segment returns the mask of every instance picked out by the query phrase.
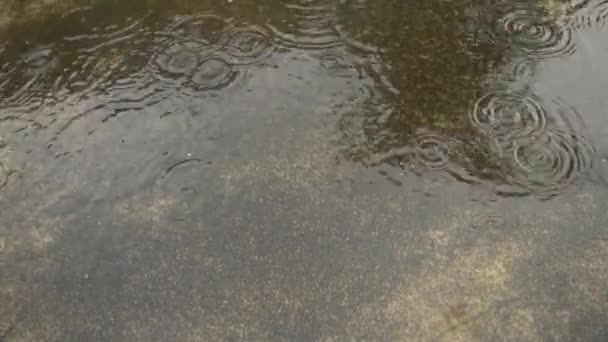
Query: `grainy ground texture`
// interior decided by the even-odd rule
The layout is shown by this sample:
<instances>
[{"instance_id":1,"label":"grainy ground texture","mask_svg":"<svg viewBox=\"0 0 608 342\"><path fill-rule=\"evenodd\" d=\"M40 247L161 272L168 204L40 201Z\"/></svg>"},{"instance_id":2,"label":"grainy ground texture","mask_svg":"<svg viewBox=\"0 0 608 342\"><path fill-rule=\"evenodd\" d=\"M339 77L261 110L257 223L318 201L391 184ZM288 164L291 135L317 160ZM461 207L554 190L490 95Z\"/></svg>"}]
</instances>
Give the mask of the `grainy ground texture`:
<instances>
[{"instance_id":1,"label":"grainy ground texture","mask_svg":"<svg viewBox=\"0 0 608 342\"><path fill-rule=\"evenodd\" d=\"M20 1L0 0L0 341L524 341L608 341L608 98L608 2L599 0L553 1L234 0L230 1L99 0L95 1Z\"/></svg>"}]
</instances>

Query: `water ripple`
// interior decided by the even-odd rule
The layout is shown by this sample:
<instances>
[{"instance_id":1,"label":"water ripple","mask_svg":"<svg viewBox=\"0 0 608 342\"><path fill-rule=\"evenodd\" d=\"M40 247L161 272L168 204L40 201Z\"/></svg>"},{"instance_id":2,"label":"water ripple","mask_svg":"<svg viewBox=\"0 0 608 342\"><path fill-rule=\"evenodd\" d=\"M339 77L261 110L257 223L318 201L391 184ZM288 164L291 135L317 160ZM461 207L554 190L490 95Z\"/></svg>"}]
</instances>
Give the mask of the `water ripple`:
<instances>
[{"instance_id":1,"label":"water ripple","mask_svg":"<svg viewBox=\"0 0 608 342\"><path fill-rule=\"evenodd\" d=\"M537 95L526 90L497 90L488 93L478 99L469 115L471 123L484 134L505 142L526 137L532 137L540 135L551 129L557 129L568 132L579 132L585 129L584 121L579 113L571 106L564 102L560 97L547 101Z\"/></svg>"},{"instance_id":2,"label":"water ripple","mask_svg":"<svg viewBox=\"0 0 608 342\"><path fill-rule=\"evenodd\" d=\"M505 15L498 23L499 36L506 39L513 44L515 48L520 50L530 57L542 58L546 58L570 55L575 52L575 46L572 37L571 27L559 25L554 18L544 16L540 13L530 10L516 9Z\"/></svg>"},{"instance_id":3,"label":"water ripple","mask_svg":"<svg viewBox=\"0 0 608 342\"><path fill-rule=\"evenodd\" d=\"M581 30L593 28L602 29L605 27L608 20L608 0L586 0L570 6L569 10L570 14L569 23L575 30Z\"/></svg>"},{"instance_id":4,"label":"water ripple","mask_svg":"<svg viewBox=\"0 0 608 342\"><path fill-rule=\"evenodd\" d=\"M566 188L584 179L594 167L596 156L593 144L584 137L585 127L584 122L578 112L559 98L546 102L540 97L529 92L521 91L498 90L482 96L475 104L470 114L470 121L485 137L489 137L492 142L492 150L495 154L493 158L499 160L503 184L497 188L497 194L507 196L516 196L532 194L542 198L551 198Z\"/></svg>"},{"instance_id":5,"label":"water ripple","mask_svg":"<svg viewBox=\"0 0 608 342\"><path fill-rule=\"evenodd\" d=\"M52 75L57 71L60 60L55 49L51 46L35 45L24 43L19 46L13 46L10 50L6 49L5 54L0 55L0 71L0 121L6 122L21 123L20 129L28 127L41 128L49 124L49 118L37 118L35 113L52 101Z\"/></svg>"},{"instance_id":6,"label":"water ripple","mask_svg":"<svg viewBox=\"0 0 608 342\"><path fill-rule=\"evenodd\" d=\"M243 27L235 27L226 33L226 42L224 46L224 51L232 58L231 63L238 65L246 65L258 62L270 56L274 49L272 40L268 32L259 26L251 25Z\"/></svg>"},{"instance_id":7,"label":"water ripple","mask_svg":"<svg viewBox=\"0 0 608 342\"><path fill-rule=\"evenodd\" d=\"M150 60L149 67L155 76L164 81L184 81L187 77L193 73L200 61L202 55L205 50L205 46L198 42L192 41L180 41L178 42L171 42L166 46L160 49Z\"/></svg>"},{"instance_id":8,"label":"water ripple","mask_svg":"<svg viewBox=\"0 0 608 342\"><path fill-rule=\"evenodd\" d=\"M307 50L319 50L333 48L344 44L334 30L336 19L335 5L331 1L315 0L300 0L286 4L286 8L291 12L295 19L295 24L291 27L285 28L269 25L278 44L286 47Z\"/></svg>"},{"instance_id":9,"label":"water ripple","mask_svg":"<svg viewBox=\"0 0 608 342\"><path fill-rule=\"evenodd\" d=\"M189 78L186 84L188 87L197 91L218 90L226 87L234 83L242 76L243 72L237 70L223 58L217 57L210 57L199 63Z\"/></svg>"},{"instance_id":10,"label":"water ripple","mask_svg":"<svg viewBox=\"0 0 608 342\"><path fill-rule=\"evenodd\" d=\"M352 48L360 52L365 53L375 54L381 52L379 48L368 43L364 42L360 39L357 38L355 34L348 31L345 25L336 25L334 29L340 38L343 43Z\"/></svg>"},{"instance_id":11,"label":"water ripple","mask_svg":"<svg viewBox=\"0 0 608 342\"><path fill-rule=\"evenodd\" d=\"M585 179L591 169L594 151L585 140L571 133L555 130L538 137L518 140L514 142L513 148L508 151L507 158L510 162L509 183L519 186L540 198L552 198L567 188ZM503 195L509 195L506 191Z\"/></svg>"},{"instance_id":12,"label":"water ripple","mask_svg":"<svg viewBox=\"0 0 608 342\"><path fill-rule=\"evenodd\" d=\"M147 33L143 28L143 23L146 16L138 18L115 16L111 18L119 22L106 22L100 23L100 15L91 7L80 7L68 13L61 18L60 24L68 29L68 31L63 38L66 44L73 46L73 49L83 52L93 53L101 49L110 48L124 43L131 42L138 36Z\"/></svg>"},{"instance_id":13,"label":"water ripple","mask_svg":"<svg viewBox=\"0 0 608 342\"><path fill-rule=\"evenodd\" d=\"M180 39L186 39L196 41L208 45L219 45L225 37L225 33L233 26L230 21L214 14L208 13L193 15L177 16L174 23L165 30L158 32L159 34Z\"/></svg>"},{"instance_id":14,"label":"water ripple","mask_svg":"<svg viewBox=\"0 0 608 342\"><path fill-rule=\"evenodd\" d=\"M439 170L445 168L449 162L449 153L450 151L447 137L429 132L425 132L417 135L414 139L414 148L413 161L420 166L429 169Z\"/></svg>"},{"instance_id":15,"label":"water ripple","mask_svg":"<svg viewBox=\"0 0 608 342\"><path fill-rule=\"evenodd\" d=\"M510 70L509 80L514 82L514 85L521 85L523 88L528 87L533 83L534 77L538 74L541 67L537 61L531 58L523 58L514 60L510 65Z\"/></svg>"},{"instance_id":16,"label":"water ripple","mask_svg":"<svg viewBox=\"0 0 608 342\"><path fill-rule=\"evenodd\" d=\"M83 54L76 55L71 61L65 63L63 72L56 77L53 86L53 92L55 97L61 100L68 98L83 98L91 96L105 88L115 78L122 74L128 74L130 71L125 69L125 61L124 56L120 55L107 54Z\"/></svg>"},{"instance_id":17,"label":"water ripple","mask_svg":"<svg viewBox=\"0 0 608 342\"><path fill-rule=\"evenodd\" d=\"M62 134L90 135L102 124L127 112L152 110L161 117L183 109L178 102L182 95L198 96L205 91L216 91L240 82L247 73L247 67L269 57L275 49L270 33L262 27L253 25L235 25L233 21L208 13L175 17L150 22L145 15L138 18L107 14L98 16L91 7L83 7L68 13L55 22L57 40L51 45L13 41L0 44L0 123L16 131L31 128L39 130L53 126L50 135L51 141L57 141Z\"/></svg>"},{"instance_id":18,"label":"water ripple","mask_svg":"<svg viewBox=\"0 0 608 342\"><path fill-rule=\"evenodd\" d=\"M523 137L534 136L541 134L546 130L548 117L547 111L543 105L541 99L534 95L525 92L503 91L502 90L489 93L478 99L470 113L470 120L473 125L483 133L496 137L496 138L506 142Z\"/></svg>"},{"instance_id":19,"label":"water ripple","mask_svg":"<svg viewBox=\"0 0 608 342\"><path fill-rule=\"evenodd\" d=\"M428 170L442 170L446 168L450 162L449 153L450 155L449 139L444 136L424 130L414 135L410 142L404 146L391 148L388 152L381 154L371 158L370 166L378 166L385 163L396 165L397 164L403 169L408 162L417 167Z\"/></svg>"}]
</instances>

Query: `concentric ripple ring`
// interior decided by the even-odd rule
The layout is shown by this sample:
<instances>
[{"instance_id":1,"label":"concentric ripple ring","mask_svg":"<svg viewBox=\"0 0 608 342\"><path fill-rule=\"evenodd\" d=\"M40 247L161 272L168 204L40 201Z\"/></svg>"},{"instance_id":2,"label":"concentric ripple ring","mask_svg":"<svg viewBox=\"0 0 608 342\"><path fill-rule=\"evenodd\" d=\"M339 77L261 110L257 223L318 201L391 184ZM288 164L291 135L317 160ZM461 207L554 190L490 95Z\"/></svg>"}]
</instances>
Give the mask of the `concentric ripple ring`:
<instances>
[{"instance_id":1,"label":"concentric ripple ring","mask_svg":"<svg viewBox=\"0 0 608 342\"><path fill-rule=\"evenodd\" d=\"M273 49L273 43L267 32L262 28L255 26L248 26L246 27L237 27L227 33L228 37L225 46L226 53L233 59L231 62L237 65L245 65L257 62L269 56Z\"/></svg>"},{"instance_id":2,"label":"concentric ripple ring","mask_svg":"<svg viewBox=\"0 0 608 342\"><path fill-rule=\"evenodd\" d=\"M428 132L426 132L416 136L414 140L414 145L413 162L425 168L437 170L442 169L449 163L449 148L448 141L443 136Z\"/></svg>"},{"instance_id":3,"label":"concentric ripple ring","mask_svg":"<svg viewBox=\"0 0 608 342\"><path fill-rule=\"evenodd\" d=\"M470 122L483 133L493 136L499 140L507 141L524 137L534 136L542 133L546 130L548 113L540 98L533 94L528 94L524 92L502 90L489 93L478 99L470 113Z\"/></svg>"},{"instance_id":4,"label":"concentric ripple ring","mask_svg":"<svg viewBox=\"0 0 608 342\"><path fill-rule=\"evenodd\" d=\"M516 48L521 50L527 55L531 57L542 58L548 58L560 56L571 55L575 50L575 46L572 37L572 33L570 27L560 25L552 18L545 17L541 14L533 11L517 9L511 12L506 15L500 20L498 29L501 35L513 44Z\"/></svg>"},{"instance_id":5,"label":"concentric ripple ring","mask_svg":"<svg viewBox=\"0 0 608 342\"><path fill-rule=\"evenodd\" d=\"M187 82L187 86L195 90L201 91L210 90L218 90L226 87L236 81L240 73L239 71L235 70L233 66L223 59L219 57L212 57L203 61L197 66Z\"/></svg>"},{"instance_id":6,"label":"concentric ripple ring","mask_svg":"<svg viewBox=\"0 0 608 342\"><path fill-rule=\"evenodd\" d=\"M550 198L556 195L566 188L573 185L588 173L592 166L593 150L586 144L584 140L569 133L554 131L540 137L519 140L514 143L514 147L511 152L512 175L514 183L527 189L532 193L540 197Z\"/></svg>"},{"instance_id":7,"label":"concentric ripple ring","mask_svg":"<svg viewBox=\"0 0 608 342\"><path fill-rule=\"evenodd\" d=\"M192 74L192 73L200 62L201 51L205 48L196 42L177 42L165 47L153 56L149 64L150 68L156 77L162 79L177 80Z\"/></svg>"}]
</instances>

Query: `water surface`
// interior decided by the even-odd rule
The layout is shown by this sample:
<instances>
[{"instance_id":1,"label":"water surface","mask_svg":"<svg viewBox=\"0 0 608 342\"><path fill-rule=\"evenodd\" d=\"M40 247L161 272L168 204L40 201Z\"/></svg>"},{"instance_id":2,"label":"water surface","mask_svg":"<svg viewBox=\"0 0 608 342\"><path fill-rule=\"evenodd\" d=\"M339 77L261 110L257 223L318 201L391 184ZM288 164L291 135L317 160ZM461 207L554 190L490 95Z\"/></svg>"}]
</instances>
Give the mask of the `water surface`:
<instances>
[{"instance_id":1,"label":"water surface","mask_svg":"<svg viewBox=\"0 0 608 342\"><path fill-rule=\"evenodd\" d=\"M17 341L275 341L463 341L608 340L608 248L605 229L608 218L608 122L604 92L608 83L608 1L544 1L241 0L206 2L148 0L39 2L3 2L0 29L0 340Z\"/></svg>"}]
</instances>

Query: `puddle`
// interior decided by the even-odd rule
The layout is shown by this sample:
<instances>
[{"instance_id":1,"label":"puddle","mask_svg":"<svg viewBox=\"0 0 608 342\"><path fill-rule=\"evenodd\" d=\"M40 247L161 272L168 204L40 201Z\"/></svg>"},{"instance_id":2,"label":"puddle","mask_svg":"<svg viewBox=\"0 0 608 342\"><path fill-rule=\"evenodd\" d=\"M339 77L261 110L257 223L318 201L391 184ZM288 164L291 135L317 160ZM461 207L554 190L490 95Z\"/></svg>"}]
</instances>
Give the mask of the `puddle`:
<instances>
[{"instance_id":1,"label":"puddle","mask_svg":"<svg viewBox=\"0 0 608 342\"><path fill-rule=\"evenodd\" d=\"M30 2L7 1L0 10L0 72L0 255L8 280L0 282L0 305L14 296L9 310L0 311L10 324L0 325L0 340L121 340L375 340L453 338L470 341L478 337L544 339L543 330L568 339L564 317L590 315L577 307L552 320L550 300L528 307L519 299L513 313L500 304L511 298L529 298L528 285L538 294L547 281L576 270L577 254L568 265L550 263L555 248L581 250L580 236L602 234L608 186L608 123L604 90L608 85L607 0L538 1L236 0L216 2L166 1ZM580 300L594 305L596 318L608 317L601 289L570 285ZM468 254L452 243L467 244L480 238L502 252L496 266L483 245ZM542 279L528 279L521 269L537 260ZM499 312L487 332L476 313ZM422 331L416 331L398 315L411 310ZM607 279L608 271L600 264L593 282ZM441 292L437 300L425 286L426 278ZM449 237L439 251L433 246L436 236ZM468 304L452 299L454 293L464 293ZM494 211L513 215L493 222ZM74 334L63 322L76 320ZM476 221L453 216L468 212ZM36 300L44 304L37 314ZM594 245L599 255L607 250Z\"/></svg>"}]
</instances>

